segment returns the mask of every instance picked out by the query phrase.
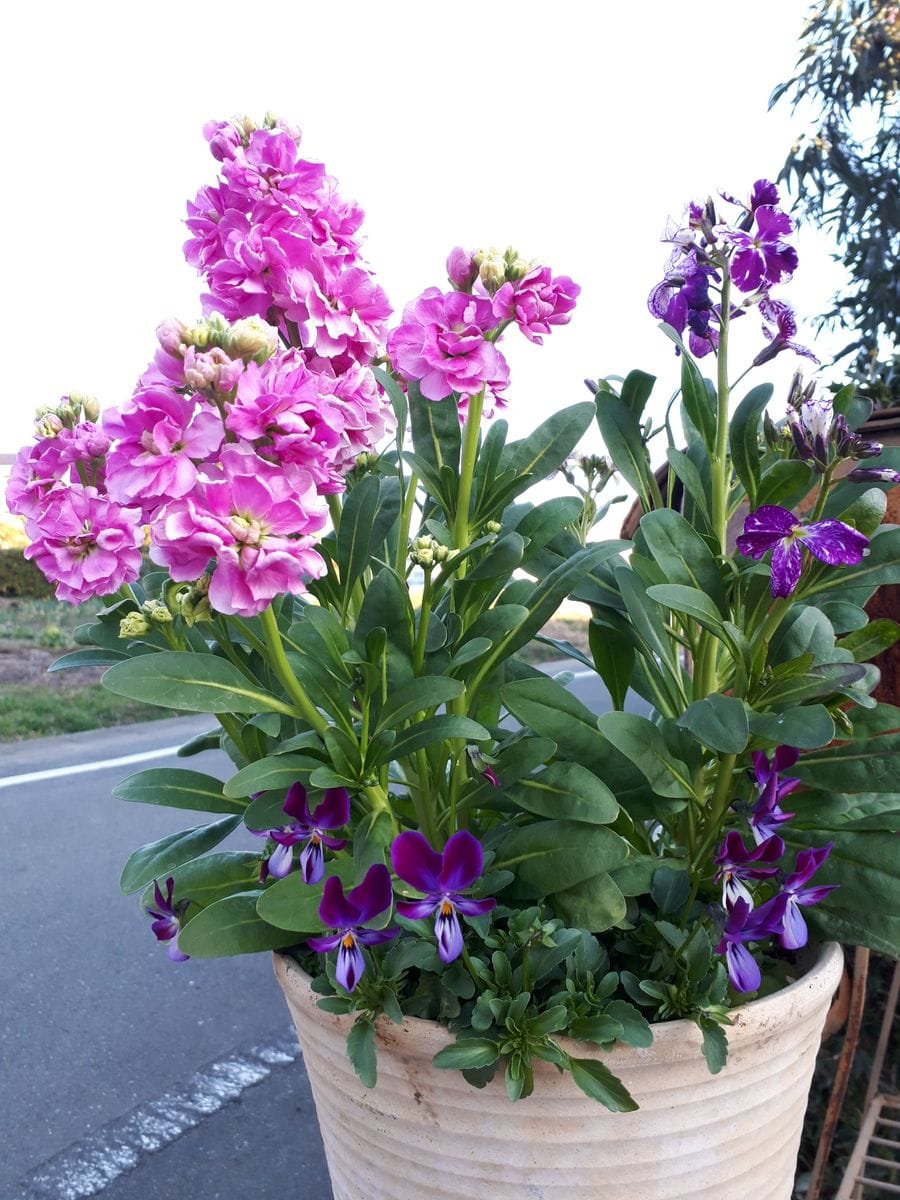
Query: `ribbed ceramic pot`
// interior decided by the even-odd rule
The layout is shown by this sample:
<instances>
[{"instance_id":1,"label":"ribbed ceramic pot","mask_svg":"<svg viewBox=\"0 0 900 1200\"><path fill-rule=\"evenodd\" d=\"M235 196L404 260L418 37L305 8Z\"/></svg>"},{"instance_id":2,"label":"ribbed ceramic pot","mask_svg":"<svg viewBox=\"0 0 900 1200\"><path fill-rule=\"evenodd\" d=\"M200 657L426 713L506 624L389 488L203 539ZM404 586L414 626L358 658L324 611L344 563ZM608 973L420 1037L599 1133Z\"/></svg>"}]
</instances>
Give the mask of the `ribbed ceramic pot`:
<instances>
[{"instance_id":1,"label":"ribbed ceramic pot","mask_svg":"<svg viewBox=\"0 0 900 1200\"><path fill-rule=\"evenodd\" d=\"M621 1077L641 1107L636 1113L614 1115L586 1097L569 1078L547 1064L535 1063L535 1092L529 1099L511 1105L500 1076L482 1090L471 1088L457 1071L434 1069L430 1059L453 1038L438 1024L411 1018L398 1027L383 1019L378 1022L378 1084L369 1091L359 1083L346 1056L345 1040L352 1018L321 1012L307 977L294 961L276 954L275 970L294 1020L311 1083L331 1177L334 1200L790 1200L799 1141L816 1054L829 1005L840 979L843 953L837 944L826 944L808 974L779 993L733 1010L728 1066L716 1077L708 1074L695 1025L683 1020L654 1026L654 1044L645 1051L623 1046L604 1054L581 1043L558 1040L577 1057L598 1056Z\"/></svg>"}]
</instances>

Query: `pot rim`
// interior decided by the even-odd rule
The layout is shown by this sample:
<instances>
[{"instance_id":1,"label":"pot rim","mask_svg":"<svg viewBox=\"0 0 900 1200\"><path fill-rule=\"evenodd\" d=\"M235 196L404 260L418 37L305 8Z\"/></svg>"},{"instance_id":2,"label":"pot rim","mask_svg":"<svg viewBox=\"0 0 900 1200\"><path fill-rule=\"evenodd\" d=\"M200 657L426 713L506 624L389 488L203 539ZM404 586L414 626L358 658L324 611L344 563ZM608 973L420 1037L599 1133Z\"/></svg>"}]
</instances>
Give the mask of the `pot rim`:
<instances>
[{"instance_id":1,"label":"pot rim","mask_svg":"<svg viewBox=\"0 0 900 1200\"><path fill-rule=\"evenodd\" d=\"M785 1010L789 1009L791 1022L801 1021L823 1003L823 995L830 1001L840 982L844 958L842 947L838 942L826 942L819 947L815 958L804 974L783 989L730 1010L731 1025L725 1026L730 1050L752 1041L785 1020ZM688 1019L652 1023L654 1039L650 1048L638 1049L618 1042L611 1050L563 1036L554 1039L570 1054L585 1057L602 1056L604 1062L614 1068L617 1061L633 1060L636 1054L644 1063L681 1056L679 1052L692 1056L698 1053L702 1035L694 1022ZM318 995L311 990L309 977L294 959L278 951L273 951L273 964L276 977L292 1003L304 1008L322 1023L347 1031L355 1019L354 1014L332 1014L318 1008ZM382 1015L376 1024L376 1030L391 1030L391 1041L399 1035L414 1039L430 1056L456 1040L447 1028L435 1021L405 1016L402 1025L393 1025Z\"/></svg>"}]
</instances>

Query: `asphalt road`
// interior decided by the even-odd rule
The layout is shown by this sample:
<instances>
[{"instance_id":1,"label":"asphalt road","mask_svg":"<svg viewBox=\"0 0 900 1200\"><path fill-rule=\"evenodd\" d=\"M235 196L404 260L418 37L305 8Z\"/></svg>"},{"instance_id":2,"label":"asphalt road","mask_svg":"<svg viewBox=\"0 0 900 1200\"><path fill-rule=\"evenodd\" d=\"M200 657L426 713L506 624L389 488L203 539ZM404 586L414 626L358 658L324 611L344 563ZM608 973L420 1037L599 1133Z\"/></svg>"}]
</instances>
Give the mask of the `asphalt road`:
<instances>
[{"instance_id":1,"label":"asphalt road","mask_svg":"<svg viewBox=\"0 0 900 1200\"><path fill-rule=\"evenodd\" d=\"M106 1200L165 1200L180 1195L202 1200L330 1200L331 1194L305 1071L268 955L172 964L156 943L136 898L123 898L117 889L121 866L135 846L197 823L197 814L117 801L110 794L116 781L146 766L178 765L173 754L160 754L213 724L207 716L104 730L4 747L0 761L0 804L5 837L0 847L0 911L4 925L0 953L0 1200L75 1200L99 1194ZM598 680L576 678L571 688L598 712L609 706ZM225 778L231 771L226 756L211 752L190 760L191 767ZM146 754L142 762L109 761Z\"/></svg>"}]
</instances>

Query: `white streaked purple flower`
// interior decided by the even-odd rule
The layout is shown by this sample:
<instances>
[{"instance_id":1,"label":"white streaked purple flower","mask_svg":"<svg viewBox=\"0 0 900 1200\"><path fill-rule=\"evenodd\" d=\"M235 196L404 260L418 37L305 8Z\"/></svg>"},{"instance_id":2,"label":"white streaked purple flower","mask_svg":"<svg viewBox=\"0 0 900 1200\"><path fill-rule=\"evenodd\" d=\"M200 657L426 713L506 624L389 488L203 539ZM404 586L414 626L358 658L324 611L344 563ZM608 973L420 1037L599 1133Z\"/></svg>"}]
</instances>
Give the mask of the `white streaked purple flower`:
<instances>
[{"instance_id":1,"label":"white streaked purple flower","mask_svg":"<svg viewBox=\"0 0 900 1200\"><path fill-rule=\"evenodd\" d=\"M787 903L787 895L780 893L753 910L745 899L739 898L728 912L720 941L716 947L716 953L725 955L729 979L735 990L742 992L757 991L761 983L761 970L745 943L758 941L780 931Z\"/></svg>"},{"instance_id":2,"label":"white streaked purple flower","mask_svg":"<svg viewBox=\"0 0 900 1200\"><path fill-rule=\"evenodd\" d=\"M794 340L797 333L797 322L793 309L785 302L765 295L759 304L759 311L763 321L763 335L769 344L760 351L753 360L753 365L758 366L770 361L784 350L789 350L816 363L820 361L811 350Z\"/></svg>"},{"instance_id":3,"label":"white streaked purple flower","mask_svg":"<svg viewBox=\"0 0 900 1200\"><path fill-rule=\"evenodd\" d=\"M350 796L345 788L332 788L325 791L323 799L313 811L309 809L306 789L297 781L288 790L282 810L292 819L283 826L263 831L252 831L276 841L276 847L263 863L260 874L261 883L270 876L280 879L289 875L293 867L293 846L304 843L299 860L300 872L305 883L316 884L324 874L324 847L340 851L346 844L346 839L334 838L327 831L343 828L350 819Z\"/></svg>"},{"instance_id":4,"label":"white streaked purple flower","mask_svg":"<svg viewBox=\"0 0 900 1200\"><path fill-rule=\"evenodd\" d=\"M466 898L459 893L473 885L483 872L483 853L479 841L468 831L460 830L449 839L442 853L436 852L422 834L416 831L407 831L396 837L391 846L391 858L397 877L424 894L421 900L397 901L397 913L414 921L435 915L435 929L439 956L445 964L454 961L463 951L463 937L457 913L469 916L480 916L492 911L497 900Z\"/></svg>"},{"instance_id":5,"label":"white streaked purple flower","mask_svg":"<svg viewBox=\"0 0 900 1200\"><path fill-rule=\"evenodd\" d=\"M145 912L154 918L150 928L158 941L167 943L167 955L171 961L178 962L187 961L189 956L180 950L176 940L181 928L181 919L190 902L185 899L174 902L174 877L169 877L166 881L166 896L162 893L158 881L154 880L154 898L155 908L145 904Z\"/></svg>"},{"instance_id":6,"label":"white streaked purple flower","mask_svg":"<svg viewBox=\"0 0 900 1200\"><path fill-rule=\"evenodd\" d=\"M871 467L869 468L856 468L847 475L848 481L865 483L874 482L885 482L895 485L900 483L900 471L884 468Z\"/></svg>"},{"instance_id":7,"label":"white streaked purple flower","mask_svg":"<svg viewBox=\"0 0 900 1200\"><path fill-rule=\"evenodd\" d=\"M861 562L869 546L869 539L857 530L838 520L826 519L805 526L787 509L774 505L763 505L746 517L743 533L737 538L737 547L741 554L760 560L771 549L771 590L774 597L789 597L797 587L802 569L802 547L828 566L851 565Z\"/></svg>"},{"instance_id":8,"label":"white streaked purple flower","mask_svg":"<svg viewBox=\"0 0 900 1200\"><path fill-rule=\"evenodd\" d=\"M773 835L751 848L746 846L738 831L729 831L715 856L717 867L716 879L723 884L723 905L727 908L732 908L740 898L753 907L754 903L752 895L744 881L770 878L778 872L778 865L785 852L784 842L779 836Z\"/></svg>"},{"instance_id":9,"label":"white streaked purple flower","mask_svg":"<svg viewBox=\"0 0 900 1200\"><path fill-rule=\"evenodd\" d=\"M337 929L334 934L306 939L308 945L317 952L325 953L338 947L335 978L349 993L354 990L365 970L365 960L359 945L376 945L392 939L400 932L397 927L372 931L364 927L391 907L393 899L390 872L382 863L370 867L361 883L345 895L343 885L337 876L331 876L326 880L322 900L319 907L319 916L324 925Z\"/></svg>"},{"instance_id":10,"label":"white streaked purple flower","mask_svg":"<svg viewBox=\"0 0 900 1200\"><path fill-rule=\"evenodd\" d=\"M771 762L764 752L756 751L752 754L756 783L760 790L757 801L750 814L751 832L758 846L776 834L780 826L791 819L796 814L784 812L780 806L781 799L797 788L802 781L794 777L782 777L781 773L795 764L799 757L799 751L795 747L781 746L776 749Z\"/></svg>"},{"instance_id":11,"label":"white streaked purple flower","mask_svg":"<svg viewBox=\"0 0 900 1200\"><path fill-rule=\"evenodd\" d=\"M795 869L784 881L782 896L787 897L780 940L782 947L793 950L803 947L808 939L808 928L799 907L817 904L836 889L838 885L806 886L813 875L827 859L833 847L833 842L823 847L805 850L797 853Z\"/></svg>"},{"instance_id":12,"label":"white streaked purple flower","mask_svg":"<svg viewBox=\"0 0 900 1200\"><path fill-rule=\"evenodd\" d=\"M793 230L793 222L787 214L772 205L760 205L753 213L756 229L745 230L722 225L715 231L735 248L731 269L732 278L738 290L744 293L755 292L790 278L798 264L797 250L783 239Z\"/></svg>"}]
</instances>

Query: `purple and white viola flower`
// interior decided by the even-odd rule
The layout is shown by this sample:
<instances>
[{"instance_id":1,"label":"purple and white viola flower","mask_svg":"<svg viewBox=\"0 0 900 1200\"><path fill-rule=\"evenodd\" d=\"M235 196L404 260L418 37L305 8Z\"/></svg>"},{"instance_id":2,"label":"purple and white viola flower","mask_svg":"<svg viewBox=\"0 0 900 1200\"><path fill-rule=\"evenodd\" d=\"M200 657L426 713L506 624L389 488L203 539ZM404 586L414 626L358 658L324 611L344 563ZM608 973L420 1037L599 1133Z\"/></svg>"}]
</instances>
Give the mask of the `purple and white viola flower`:
<instances>
[{"instance_id":1,"label":"purple and white viola flower","mask_svg":"<svg viewBox=\"0 0 900 1200\"><path fill-rule=\"evenodd\" d=\"M394 871L400 879L424 894L422 899L411 901L397 900L398 914L413 920L424 919L435 914L435 931L439 956L443 962L450 963L460 956L463 949L463 937L457 913L467 916L483 916L496 906L495 898L473 899L459 894L474 884L483 872L483 850L477 839L467 831L461 829L449 839L442 853L436 852L422 834L416 831L403 832L392 842L391 855Z\"/></svg>"},{"instance_id":2,"label":"purple and white viola flower","mask_svg":"<svg viewBox=\"0 0 900 1200\"><path fill-rule=\"evenodd\" d=\"M189 956L180 950L176 940L181 928L181 919L190 902L187 898L174 902L174 877L169 877L166 881L166 896L162 894L158 881L154 880L154 907L145 904L145 912L154 918L150 928L158 941L167 943L167 957L174 962L188 961Z\"/></svg>"},{"instance_id":3,"label":"purple and white viola flower","mask_svg":"<svg viewBox=\"0 0 900 1200\"><path fill-rule=\"evenodd\" d=\"M821 520L805 526L788 509L775 505L763 505L747 516L742 534L737 538L737 547L741 554L758 560L772 550L771 591L774 597L789 597L797 587L802 569L802 546L828 566L851 565L861 562L869 547L869 538L842 521L831 519Z\"/></svg>"},{"instance_id":4,"label":"purple and white viola flower","mask_svg":"<svg viewBox=\"0 0 900 1200\"><path fill-rule=\"evenodd\" d=\"M256 835L270 838L277 843L276 847L263 863L260 875L261 883L269 876L280 879L290 874L293 866L293 846L305 842L299 858L300 871L305 883L313 884L321 880L324 873L324 847L340 851L346 844L346 839L336 838L326 831L343 828L350 819L350 796L345 788L326 789L322 800L312 812L309 808L306 789L297 781L289 788L282 810L292 819L282 827L261 831L253 831Z\"/></svg>"},{"instance_id":5,"label":"purple and white viola flower","mask_svg":"<svg viewBox=\"0 0 900 1200\"><path fill-rule=\"evenodd\" d=\"M793 777L781 778L781 773L795 764L799 757L799 752L795 747L783 746L777 748L771 762L762 750L753 753L754 772L760 793L750 815L750 829L758 846L776 834L780 826L793 818L795 814L784 812L780 807L781 799L797 788L802 781Z\"/></svg>"},{"instance_id":6,"label":"purple and white viola flower","mask_svg":"<svg viewBox=\"0 0 900 1200\"><path fill-rule=\"evenodd\" d=\"M740 898L753 907L754 900L744 881L770 878L778 872L778 865L785 852L785 844L779 836L773 835L751 848L747 847L738 831L729 831L715 856L717 867L716 879L723 884L723 905L730 910Z\"/></svg>"},{"instance_id":7,"label":"purple and white viola flower","mask_svg":"<svg viewBox=\"0 0 900 1200\"><path fill-rule=\"evenodd\" d=\"M835 884L807 887L809 880L827 859L833 847L833 842L823 847L805 850L797 853L795 870L785 879L782 894L787 898L780 940L782 947L793 951L806 945L808 938L808 928L799 907L816 905L839 886Z\"/></svg>"},{"instance_id":8,"label":"purple and white viola flower","mask_svg":"<svg viewBox=\"0 0 900 1200\"><path fill-rule=\"evenodd\" d=\"M780 893L757 908L752 908L745 899L739 898L728 912L720 941L716 947L716 953L725 955L729 979L735 990L742 992L757 991L761 983L761 972L758 964L745 944L780 932L788 899L784 893Z\"/></svg>"},{"instance_id":9,"label":"purple and white viola flower","mask_svg":"<svg viewBox=\"0 0 900 1200\"><path fill-rule=\"evenodd\" d=\"M398 935L399 929L395 927L378 930L363 928L391 907L393 899L390 872L382 863L370 867L361 883L345 895L343 885L337 876L331 876L326 880L322 900L319 907L319 916L324 925L337 929L334 934L306 939L308 945L317 952L324 953L338 948L335 976L338 983L350 993L354 990L365 970L365 961L360 945L370 946L383 943Z\"/></svg>"}]
</instances>

